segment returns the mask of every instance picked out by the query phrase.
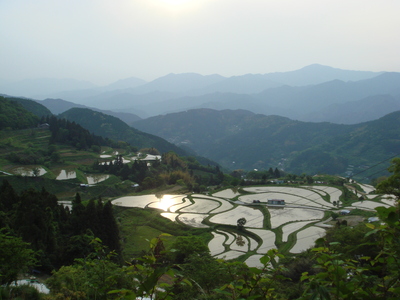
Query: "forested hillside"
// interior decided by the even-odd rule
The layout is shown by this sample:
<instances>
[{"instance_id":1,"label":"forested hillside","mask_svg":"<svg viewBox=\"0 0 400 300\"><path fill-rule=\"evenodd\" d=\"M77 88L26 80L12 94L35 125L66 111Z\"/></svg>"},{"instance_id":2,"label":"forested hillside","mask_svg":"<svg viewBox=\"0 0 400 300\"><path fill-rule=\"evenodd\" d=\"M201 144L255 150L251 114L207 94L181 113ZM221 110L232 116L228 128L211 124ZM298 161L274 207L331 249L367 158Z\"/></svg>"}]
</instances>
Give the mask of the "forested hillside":
<instances>
[{"instance_id":1,"label":"forested hillside","mask_svg":"<svg viewBox=\"0 0 400 300\"><path fill-rule=\"evenodd\" d=\"M0 97L0 131L7 128L12 129L19 129L37 127L39 120L38 116L35 115L27 110L21 105L17 101L12 101L4 97Z\"/></svg>"},{"instance_id":2,"label":"forested hillside","mask_svg":"<svg viewBox=\"0 0 400 300\"><path fill-rule=\"evenodd\" d=\"M98 112L88 109L76 108L72 108L59 116L60 118L64 118L68 120L73 121L95 134L118 141L122 141L133 145L139 149L142 148L149 148L154 147L164 154L164 152L173 151L180 155L186 155L185 151L175 145L168 142L157 136L151 134L145 133L130 127L128 125L117 118Z\"/></svg>"},{"instance_id":3,"label":"forested hillside","mask_svg":"<svg viewBox=\"0 0 400 300\"><path fill-rule=\"evenodd\" d=\"M133 124L136 128L153 134L157 134L171 142L182 144L230 169L265 169L278 166L290 172L300 173L304 172L312 174L323 172L334 174L344 174L349 165L360 166L369 166L398 154L400 130L400 112L395 112L377 120L353 125L341 125L329 123L316 123L295 121L277 116L267 116L244 111L198 109L184 112L164 115L141 120Z\"/></svg>"},{"instance_id":4,"label":"forested hillside","mask_svg":"<svg viewBox=\"0 0 400 300\"><path fill-rule=\"evenodd\" d=\"M41 104L34 101L34 100L22 98L6 96L0 96L1 97L10 101L16 102L18 103L28 111L39 117L51 115L51 111Z\"/></svg>"}]
</instances>

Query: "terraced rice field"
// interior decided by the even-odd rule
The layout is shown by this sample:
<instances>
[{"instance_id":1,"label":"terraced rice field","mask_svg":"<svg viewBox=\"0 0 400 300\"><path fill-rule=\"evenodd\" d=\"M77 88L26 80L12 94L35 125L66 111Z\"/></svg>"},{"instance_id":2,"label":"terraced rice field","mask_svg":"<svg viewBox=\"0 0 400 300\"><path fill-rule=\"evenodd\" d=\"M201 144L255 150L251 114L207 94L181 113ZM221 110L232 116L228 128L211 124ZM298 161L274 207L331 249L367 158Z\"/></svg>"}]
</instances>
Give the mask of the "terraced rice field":
<instances>
[{"instance_id":1,"label":"terraced rice field","mask_svg":"<svg viewBox=\"0 0 400 300\"><path fill-rule=\"evenodd\" d=\"M364 191L364 192L368 194L375 191L375 188L373 186L365 184L359 184L360 186Z\"/></svg>"},{"instance_id":2,"label":"terraced rice field","mask_svg":"<svg viewBox=\"0 0 400 300\"><path fill-rule=\"evenodd\" d=\"M296 243L290 251L292 253L300 253L304 251L313 246L315 241L319 238L323 236L325 232L325 230L319 227L311 226L297 233L297 239Z\"/></svg>"},{"instance_id":3,"label":"terraced rice field","mask_svg":"<svg viewBox=\"0 0 400 300\"><path fill-rule=\"evenodd\" d=\"M301 222L295 222L282 226L282 233L283 231L282 238L282 242L287 242L288 238L289 235L294 232L301 229L302 228L308 224L309 224L313 221L305 221Z\"/></svg>"},{"instance_id":4,"label":"terraced rice field","mask_svg":"<svg viewBox=\"0 0 400 300\"><path fill-rule=\"evenodd\" d=\"M187 225L190 226L198 228L206 228L209 226L202 223L204 219L209 215L205 214L198 214L182 213L177 216L178 220Z\"/></svg>"},{"instance_id":5,"label":"terraced rice field","mask_svg":"<svg viewBox=\"0 0 400 300\"><path fill-rule=\"evenodd\" d=\"M269 212L271 216L270 221L271 219L271 228L276 228L284 224L295 221L310 221L314 220L317 221L322 219L325 213L321 210L318 210L306 208L282 208L280 209L270 209Z\"/></svg>"},{"instance_id":6,"label":"terraced rice field","mask_svg":"<svg viewBox=\"0 0 400 300\"><path fill-rule=\"evenodd\" d=\"M31 165L33 166L27 166L17 167L10 170L10 172L16 175L26 176L30 176L30 177L34 176L34 169L37 169L38 173L37 172L37 176L41 176L45 174L47 172L43 167L39 166Z\"/></svg>"},{"instance_id":7,"label":"terraced rice field","mask_svg":"<svg viewBox=\"0 0 400 300\"><path fill-rule=\"evenodd\" d=\"M337 188L326 186L286 187L282 186L267 186L244 188L250 194L242 195L230 189L220 191L211 196L198 194L186 195L165 195L157 197L153 195L131 196L118 198L112 201L113 205L144 208L148 207L160 210L162 216L174 221L183 223L189 226L200 228L207 228L213 225L217 228L212 233L214 238L209 242L208 246L212 255L219 258L233 259L245 254L249 256L246 261L250 266L261 266L259 260L269 249L276 248L276 244L283 245L293 253L298 253L312 247L315 241L324 234L326 225L321 222L324 217L324 211L335 209L331 202L338 201L342 192ZM362 201L353 203L352 208L372 209L378 206L390 205L395 201L388 199L383 199L385 204L372 201ZM282 208L266 207L267 199L284 199L287 205ZM246 223L242 232L237 230L237 220L245 217ZM233 230L218 229L218 225L228 225ZM260 200L261 203L254 204L252 200ZM231 198L239 199L233 202Z\"/></svg>"},{"instance_id":8,"label":"terraced rice field","mask_svg":"<svg viewBox=\"0 0 400 300\"><path fill-rule=\"evenodd\" d=\"M220 203L217 201L210 200L199 198L193 198L194 203L181 209L180 208L180 212L184 212L203 213L208 213L213 210L219 207Z\"/></svg>"},{"instance_id":9,"label":"terraced rice field","mask_svg":"<svg viewBox=\"0 0 400 300\"><path fill-rule=\"evenodd\" d=\"M227 189L213 194L213 196L218 197L224 198L231 199L239 195L240 195L240 193L231 189Z\"/></svg>"},{"instance_id":10,"label":"terraced rice field","mask_svg":"<svg viewBox=\"0 0 400 300\"><path fill-rule=\"evenodd\" d=\"M237 225L237 220L243 217L247 219L246 227L262 228L263 226L264 215L260 210L249 207L243 206L238 206L235 208L227 211L216 215L212 217L209 221L216 224L232 225L235 226Z\"/></svg>"},{"instance_id":11,"label":"terraced rice field","mask_svg":"<svg viewBox=\"0 0 400 300\"><path fill-rule=\"evenodd\" d=\"M380 206L389 207L389 205L387 204L380 203L378 202L370 201L366 200L368 201L362 201L356 202L352 204L352 207L363 209L372 210L376 209L375 208Z\"/></svg>"}]
</instances>

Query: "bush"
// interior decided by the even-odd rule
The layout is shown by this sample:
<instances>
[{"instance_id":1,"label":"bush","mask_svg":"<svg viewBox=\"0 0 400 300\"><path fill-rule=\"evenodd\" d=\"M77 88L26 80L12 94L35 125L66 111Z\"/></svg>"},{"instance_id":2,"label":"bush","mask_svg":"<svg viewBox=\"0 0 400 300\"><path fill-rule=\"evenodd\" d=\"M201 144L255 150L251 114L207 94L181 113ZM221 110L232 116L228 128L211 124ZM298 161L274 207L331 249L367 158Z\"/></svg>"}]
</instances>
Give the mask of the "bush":
<instances>
[{"instance_id":1,"label":"bush","mask_svg":"<svg viewBox=\"0 0 400 300\"><path fill-rule=\"evenodd\" d=\"M15 286L9 287L8 286L9 292L8 290L9 295L9 299L13 299L40 300L41 298L39 291L34 287L30 285L26 284L22 285Z\"/></svg>"}]
</instances>

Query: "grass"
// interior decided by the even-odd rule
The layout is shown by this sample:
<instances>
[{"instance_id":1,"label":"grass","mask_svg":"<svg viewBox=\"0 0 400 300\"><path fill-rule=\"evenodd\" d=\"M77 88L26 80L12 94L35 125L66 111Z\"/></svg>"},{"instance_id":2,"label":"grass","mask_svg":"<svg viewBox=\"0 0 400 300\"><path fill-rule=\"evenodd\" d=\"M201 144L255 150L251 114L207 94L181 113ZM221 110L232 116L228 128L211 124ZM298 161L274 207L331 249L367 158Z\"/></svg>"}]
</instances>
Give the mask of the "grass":
<instances>
[{"instance_id":1,"label":"grass","mask_svg":"<svg viewBox=\"0 0 400 300\"><path fill-rule=\"evenodd\" d=\"M373 217L374 217L378 214L374 211L367 211L356 208L350 211L349 215L356 215L361 216L366 218Z\"/></svg>"},{"instance_id":2,"label":"grass","mask_svg":"<svg viewBox=\"0 0 400 300\"><path fill-rule=\"evenodd\" d=\"M193 228L170 220L161 216L159 210L151 209L127 208L115 206L114 210L120 229L121 236L123 240L123 254L125 259L129 259L133 255L139 255L150 248L148 240L158 236L163 233L167 233L171 235L171 237L165 240L165 246L168 247L173 243L177 236L183 236L196 235L201 237L206 244L211 240L212 236L209 229L203 229Z\"/></svg>"},{"instance_id":3,"label":"grass","mask_svg":"<svg viewBox=\"0 0 400 300\"><path fill-rule=\"evenodd\" d=\"M124 236L123 243L123 252L122 254L125 260L129 261L132 257L136 257L143 253L147 252L150 249L149 246L150 241L148 240L152 237L156 237L162 234L163 232L149 226L134 226L130 230L125 232L121 230L121 234Z\"/></svg>"}]
</instances>

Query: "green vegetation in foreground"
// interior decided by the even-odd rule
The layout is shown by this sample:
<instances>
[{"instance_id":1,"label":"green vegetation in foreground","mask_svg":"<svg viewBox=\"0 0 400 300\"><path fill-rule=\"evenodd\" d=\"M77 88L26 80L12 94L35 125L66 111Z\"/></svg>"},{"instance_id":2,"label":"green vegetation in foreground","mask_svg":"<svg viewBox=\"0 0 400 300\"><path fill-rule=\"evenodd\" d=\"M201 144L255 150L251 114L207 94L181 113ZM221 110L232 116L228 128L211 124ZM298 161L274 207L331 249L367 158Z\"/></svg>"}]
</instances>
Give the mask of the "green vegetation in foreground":
<instances>
[{"instance_id":1,"label":"green vegetation in foreground","mask_svg":"<svg viewBox=\"0 0 400 300\"><path fill-rule=\"evenodd\" d=\"M54 292L45 299L67 299L73 294L79 299L122 299L149 296L164 299L238 299L237 295L244 299L393 299L397 299L400 293L399 277L400 271L396 266L400 263L398 237L400 232L398 211L394 208L380 208L376 210L383 224L361 224L354 228L342 225L332 228L324 239L318 240L318 246L299 255L282 255L273 249L260 259L263 269L249 268L241 262L229 262L212 258L207 251L206 243L209 239L209 229L192 229L160 217L158 210L113 207L122 234L132 234L132 241L138 244L125 253L125 260L132 262L121 268L120 261L115 259L115 254L103 247L99 239L82 232L71 241L83 243L78 249L91 239L90 247L80 248L87 251L85 257L64 265L54 273L47 283ZM101 207L101 202L90 201L83 207L77 195L74 203L72 223L75 229L81 228L78 224L88 219L91 213ZM138 249L145 246L140 239L140 234L160 234L149 240L150 250ZM219 226L226 231L246 233L231 226ZM381 192L396 191L383 184L378 187ZM6 202L10 210L7 214L9 221L13 218L12 207ZM386 285L380 285L383 279Z\"/></svg>"},{"instance_id":2,"label":"green vegetation in foreground","mask_svg":"<svg viewBox=\"0 0 400 300\"><path fill-rule=\"evenodd\" d=\"M125 259L129 261L133 257L139 255L148 250L148 244L150 239L164 233L172 235L166 239L166 246L170 246L177 236L199 236L207 244L212 237L209 229L196 229L170 220L161 216L159 210L153 209L127 208L115 206L114 209L115 213L120 229L121 235L123 238L123 255Z\"/></svg>"}]
</instances>

